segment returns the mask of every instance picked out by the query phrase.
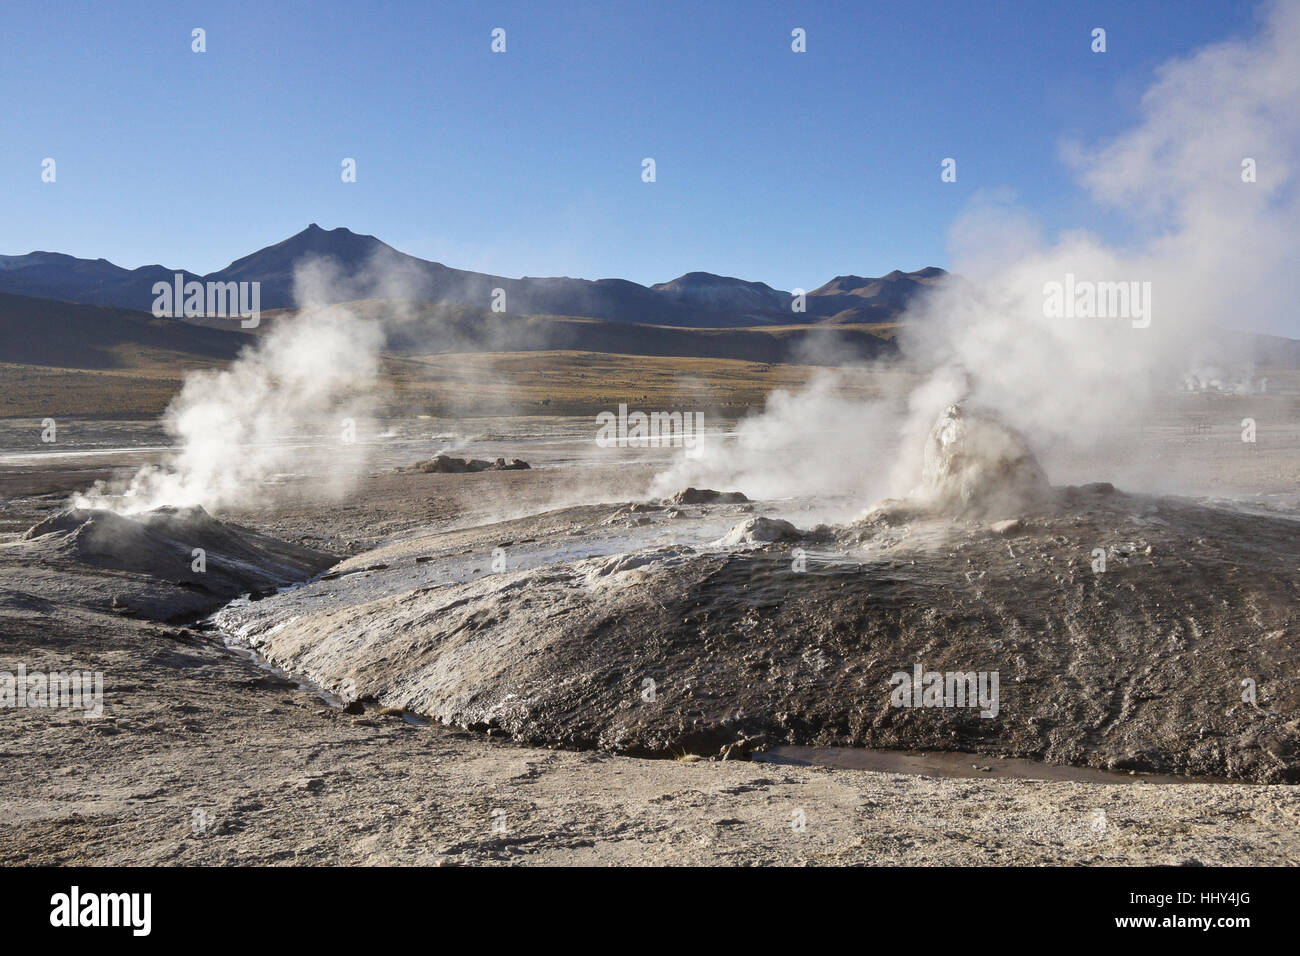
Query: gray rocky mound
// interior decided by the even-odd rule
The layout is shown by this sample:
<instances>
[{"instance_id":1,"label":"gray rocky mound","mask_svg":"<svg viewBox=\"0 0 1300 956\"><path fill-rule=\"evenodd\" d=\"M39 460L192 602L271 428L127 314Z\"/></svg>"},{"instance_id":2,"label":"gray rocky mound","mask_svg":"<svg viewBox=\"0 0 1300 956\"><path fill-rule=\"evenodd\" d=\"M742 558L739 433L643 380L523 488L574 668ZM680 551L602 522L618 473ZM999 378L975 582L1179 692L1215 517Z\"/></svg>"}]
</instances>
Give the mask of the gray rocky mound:
<instances>
[{"instance_id":1,"label":"gray rocky mound","mask_svg":"<svg viewBox=\"0 0 1300 956\"><path fill-rule=\"evenodd\" d=\"M107 603L113 610L153 619L170 619L209 611L242 594L260 595L306 580L335 563L335 555L274 538L235 524L215 519L201 507L165 507L128 516L97 509L67 509L50 516L29 529L14 547L24 552L31 578L53 573L69 599L92 606ZM45 590L33 579L32 591Z\"/></svg>"},{"instance_id":2,"label":"gray rocky mound","mask_svg":"<svg viewBox=\"0 0 1300 956\"><path fill-rule=\"evenodd\" d=\"M740 492L721 492L711 489L697 489L693 487L688 487L677 492L665 501L666 504L685 505L692 505L718 503L745 503L750 500L746 495Z\"/></svg>"},{"instance_id":3,"label":"gray rocky mound","mask_svg":"<svg viewBox=\"0 0 1300 956\"><path fill-rule=\"evenodd\" d=\"M498 458L493 461L478 459L462 459L439 455L429 460L417 463L406 470L424 473L446 473L451 474L472 473L485 471L530 470L530 465L523 460Z\"/></svg>"},{"instance_id":4,"label":"gray rocky mound","mask_svg":"<svg viewBox=\"0 0 1300 956\"><path fill-rule=\"evenodd\" d=\"M1045 498L1050 490L1046 476L1024 437L988 412L953 403L944 410L929 433L924 450L922 482L916 497L941 510L967 515L977 514L1011 513Z\"/></svg>"},{"instance_id":5,"label":"gray rocky mound","mask_svg":"<svg viewBox=\"0 0 1300 956\"><path fill-rule=\"evenodd\" d=\"M606 513L593 507L553 513L552 563L432 586L406 578L396 550L351 594L329 580L222 611L215 620L278 665L325 687L450 724L505 733L525 743L654 756L690 754L732 757L778 745L884 748L1007 756L1112 770L1203 775L1272 783L1300 781L1300 694L1292 680L1300 630L1300 569L1294 520L1238 514L1173 499L1124 494L1105 482L1052 490L1023 437L988 413L953 404L938 418L925 448L923 485L908 501L885 501L850 526L802 531L783 521L750 515L717 542L723 549L657 548L576 561ZM718 492L687 488L671 501L683 505L721 500ZM791 562L794 540L820 544L814 560ZM997 678L996 700L970 702ZM499 539L489 525L479 547ZM649 519L627 507L622 520Z\"/></svg>"},{"instance_id":6,"label":"gray rocky mound","mask_svg":"<svg viewBox=\"0 0 1300 956\"><path fill-rule=\"evenodd\" d=\"M780 519L772 519L761 516L756 516L745 520L732 528L715 543L721 546L728 547L757 544L801 538L801 532L790 522Z\"/></svg>"},{"instance_id":7,"label":"gray rocky mound","mask_svg":"<svg viewBox=\"0 0 1300 956\"><path fill-rule=\"evenodd\" d=\"M1004 526L991 516L959 521L908 505L837 532L798 573L785 540L717 550L661 548L489 574L439 586L410 580L402 551L384 551L384 564L349 591L345 579L319 582L220 612L221 627L247 640L275 664L324 686L447 723L504 732L523 742L647 755L712 754L784 744L962 751L1111 769L1220 776L1264 782L1300 782L1300 696L1293 679L1300 619L1295 521L1230 513L1185 502L1129 495L1098 485L1058 492L1073 505L1036 508ZM893 696L895 676L920 667L925 674L998 674L1000 695L996 716L972 706L899 706ZM590 507L555 514L555 553L578 553L605 513ZM737 537L786 529L757 517L742 524ZM482 532L483 549L502 535L493 525ZM449 558L465 543L448 539Z\"/></svg>"}]
</instances>

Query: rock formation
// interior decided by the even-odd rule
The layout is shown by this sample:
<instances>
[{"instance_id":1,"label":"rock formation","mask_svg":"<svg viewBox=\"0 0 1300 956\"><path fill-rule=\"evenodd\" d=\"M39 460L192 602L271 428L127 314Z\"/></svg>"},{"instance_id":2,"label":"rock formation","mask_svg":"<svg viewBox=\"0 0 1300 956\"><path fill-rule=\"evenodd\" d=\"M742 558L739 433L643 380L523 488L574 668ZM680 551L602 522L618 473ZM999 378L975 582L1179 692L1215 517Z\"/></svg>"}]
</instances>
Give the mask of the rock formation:
<instances>
[{"instance_id":1,"label":"rock formation","mask_svg":"<svg viewBox=\"0 0 1300 956\"><path fill-rule=\"evenodd\" d=\"M989 413L954 402L944 410L929 433L924 450L922 483L913 496L932 507L962 515L1010 514L1045 497L1049 490L1047 479L1024 437Z\"/></svg>"}]
</instances>

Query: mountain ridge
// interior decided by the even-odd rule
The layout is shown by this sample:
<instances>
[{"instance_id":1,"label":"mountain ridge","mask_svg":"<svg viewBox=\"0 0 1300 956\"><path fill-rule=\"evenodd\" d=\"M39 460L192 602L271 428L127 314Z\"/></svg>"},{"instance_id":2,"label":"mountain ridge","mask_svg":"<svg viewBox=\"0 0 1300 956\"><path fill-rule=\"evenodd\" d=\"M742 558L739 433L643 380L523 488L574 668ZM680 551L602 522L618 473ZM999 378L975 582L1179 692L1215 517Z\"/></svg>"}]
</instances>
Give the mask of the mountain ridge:
<instances>
[{"instance_id":1,"label":"mountain ridge","mask_svg":"<svg viewBox=\"0 0 1300 956\"><path fill-rule=\"evenodd\" d=\"M649 287L621 278L522 277L517 279L459 269L404 253L373 236L338 227L327 230L313 222L297 234L231 261L225 268L205 275L155 264L127 270L104 259L84 259L49 251L0 256L0 292L80 303L148 311L152 307L154 282L172 282L178 272L191 282L259 281L262 309L294 307L294 267L311 258L333 260L340 268L333 294L314 299L326 302L377 296L414 299L491 309L498 289L505 291L505 309L523 315L565 315L685 327L743 327L826 320L833 324L890 321L902 313L915 296L945 279L948 273L932 265L908 274L896 269L882 277L841 276L805 295L805 313L792 313L793 294L762 283L697 270ZM388 278L376 288L364 280L372 265Z\"/></svg>"}]
</instances>

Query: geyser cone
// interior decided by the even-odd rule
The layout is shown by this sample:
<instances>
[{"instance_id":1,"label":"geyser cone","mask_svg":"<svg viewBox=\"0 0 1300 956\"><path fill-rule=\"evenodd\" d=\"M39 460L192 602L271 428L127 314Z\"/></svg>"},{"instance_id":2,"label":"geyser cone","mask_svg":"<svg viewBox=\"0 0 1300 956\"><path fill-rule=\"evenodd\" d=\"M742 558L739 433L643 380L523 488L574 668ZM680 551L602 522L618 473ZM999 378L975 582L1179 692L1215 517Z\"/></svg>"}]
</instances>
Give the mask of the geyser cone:
<instances>
[{"instance_id":1,"label":"geyser cone","mask_svg":"<svg viewBox=\"0 0 1300 956\"><path fill-rule=\"evenodd\" d=\"M1049 490L1046 476L1023 436L990 413L955 403L947 407L931 429L925 445L921 486L918 496L941 510L964 514L1012 513L1044 498Z\"/></svg>"}]
</instances>

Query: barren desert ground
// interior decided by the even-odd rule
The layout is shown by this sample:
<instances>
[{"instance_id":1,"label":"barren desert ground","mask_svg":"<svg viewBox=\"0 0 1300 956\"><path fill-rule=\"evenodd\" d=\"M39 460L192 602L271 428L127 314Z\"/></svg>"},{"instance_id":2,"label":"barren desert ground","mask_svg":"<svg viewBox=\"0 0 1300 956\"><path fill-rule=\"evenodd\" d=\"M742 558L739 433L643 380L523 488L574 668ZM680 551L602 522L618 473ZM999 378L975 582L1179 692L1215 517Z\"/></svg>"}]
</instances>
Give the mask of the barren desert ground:
<instances>
[{"instance_id":1,"label":"barren desert ground","mask_svg":"<svg viewBox=\"0 0 1300 956\"><path fill-rule=\"evenodd\" d=\"M12 709L0 723L7 772L0 776L0 860L6 863L861 864L1045 863L1282 864L1300 859L1295 621L1300 565L1300 400L1284 378L1269 397L1255 448L1237 439L1240 402L1171 397L1158 418L1119 425L1105 465L1066 456L1046 462L1052 495L1008 524L877 509L853 496L708 501L650 494L673 449L596 449L590 416L394 420L373 436L372 467L342 493L304 468L209 516L174 512L122 547L102 516L64 512L73 494L159 458L168 440L150 420L66 420L58 445L40 445L40 420L9 418L0 424L1 670L103 671L104 715ZM889 672L973 659L1002 672L1001 717L891 709ZM530 469L443 474L409 469L444 447L455 456L528 460ZM191 575L188 544L210 540L210 576ZM840 748L878 757L885 770L851 769ZM261 568L217 564L241 548L264 559ZM1104 576L1088 569L1094 546L1112 562ZM1257 703L1239 700L1242 676L1258 683ZM789 573L793 548L806 554L807 571Z\"/></svg>"}]
</instances>

